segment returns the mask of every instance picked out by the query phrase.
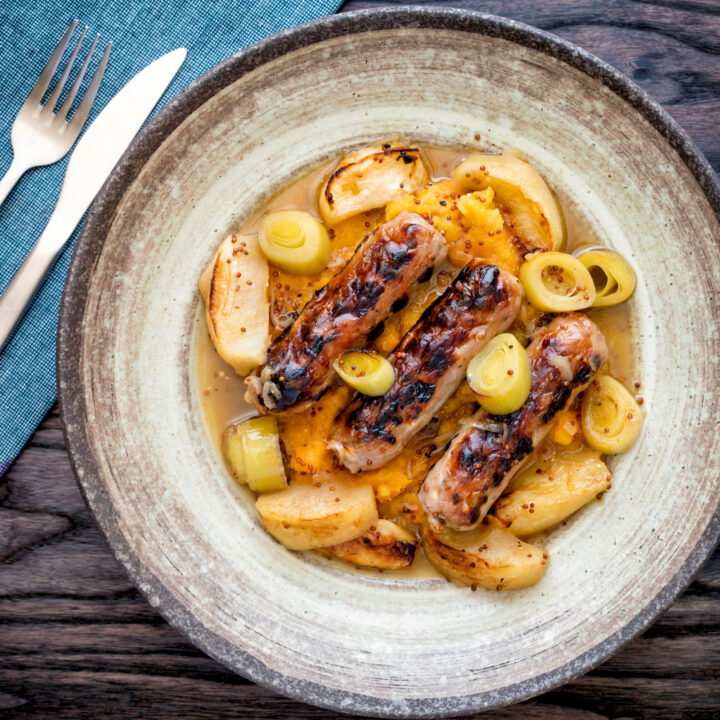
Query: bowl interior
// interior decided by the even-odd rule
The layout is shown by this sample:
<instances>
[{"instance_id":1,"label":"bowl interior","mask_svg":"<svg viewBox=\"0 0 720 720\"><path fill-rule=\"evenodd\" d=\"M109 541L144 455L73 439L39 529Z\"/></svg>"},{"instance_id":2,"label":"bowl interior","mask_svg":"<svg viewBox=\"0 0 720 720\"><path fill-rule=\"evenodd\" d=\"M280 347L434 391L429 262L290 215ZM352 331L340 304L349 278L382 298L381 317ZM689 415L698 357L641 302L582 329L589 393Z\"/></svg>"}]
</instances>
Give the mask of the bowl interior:
<instances>
[{"instance_id":1,"label":"bowl interior","mask_svg":"<svg viewBox=\"0 0 720 720\"><path fill-rule=\"evenodd\" d=\"M211 655L251 678L306 701L350 711L389 715L460 713L522 699L591 666L652 619L686 581L713 540L720 487L711 458L717 456L717 348L718 222L695 177L658 130L597 78L519 40L500 36L485 20L474 27L444 19L431 28L399 22L371 32L356 32L348 19L340 33L331 22L312 44L290 35L244 75L237 64L202 80L203 102L148 155L141 142L97 206L85 230L67 289L60 352L62 394L69 443L83 491L113 549L153 605ZM639 375L649 419L640 443L613 463L614 489L549 536L550 566L542 583L511 593L470 592L441 581L343 572L337 565L285 550L261 529L252 500L230 481L204 425L192 351L195 333L203 332L196 280L222 239L290 178L344 150L393 133L426 142L493 149L511 145L525 150L568 208L581 214L598 236L624 254L636 268L639 280L632 311L640 358Z\"/></svg>"}]
</instances>

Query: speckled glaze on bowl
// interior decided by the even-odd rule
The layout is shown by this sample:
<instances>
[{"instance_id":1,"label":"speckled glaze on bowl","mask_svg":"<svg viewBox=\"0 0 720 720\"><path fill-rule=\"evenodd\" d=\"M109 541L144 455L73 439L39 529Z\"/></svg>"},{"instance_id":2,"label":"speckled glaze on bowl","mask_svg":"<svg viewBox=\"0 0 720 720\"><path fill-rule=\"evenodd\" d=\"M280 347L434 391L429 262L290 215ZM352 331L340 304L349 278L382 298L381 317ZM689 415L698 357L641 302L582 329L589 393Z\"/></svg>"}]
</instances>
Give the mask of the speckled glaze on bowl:
<instances>
[{"instance_id":1,"label":"speckled glaze on bowl","mask_svg":"<svg viewBox=\"0 0 720 720\"><path fill-rule=\"evenodd\" d=\"M282 33L229 58L186 89L142 132L112 175L90 212L74 257L65 290L59 333L59 388L68 445L82 491L113 551L154 608L208 654L247 677L293 698L342 711L389 717L437 717L496 707L543 692L594 666L653 621L687 584L718 539L718 373L719 199L717 179L683 132L641 91L600 61L548 34L507 20L460 11L404 8L337 16ZM650 418L640 443L614 463L614 490L552 535L548 575L537 586L511 593L469 592L438 580L405 581L344 573L335 565L286 551L262 530L250 498L232 486L211 443L200 412L191 351L194 333L202 331L196 281L221 238L289 178L345 149L394 132L434 143L523 148L569 207L580 208L595 231L631 259L640 278L632 309L642 361L639 371Z\"/></svg>"}]
</instances>

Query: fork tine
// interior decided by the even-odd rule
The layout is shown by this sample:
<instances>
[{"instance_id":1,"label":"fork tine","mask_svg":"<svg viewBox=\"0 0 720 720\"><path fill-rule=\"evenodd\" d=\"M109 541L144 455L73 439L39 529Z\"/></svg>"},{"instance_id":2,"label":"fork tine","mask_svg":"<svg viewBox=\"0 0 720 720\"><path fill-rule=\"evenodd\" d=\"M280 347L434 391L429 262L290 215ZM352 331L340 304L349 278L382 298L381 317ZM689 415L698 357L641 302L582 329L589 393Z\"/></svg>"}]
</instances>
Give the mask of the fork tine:
<instances>
[{"instance_id":1,"label":"fork tine","mask_svg":"<svg viewBox=\"0 0 720 720\"><path fill-rule=\"evenodd\" d=\"M85 59L67 97L58 111L57 116L63 120L67 120L67 116L81 84L95 50L100 35L96 35L93 41Z\"/></svg>"},{"instance_id":2,"label":"fork tine","mask_svg":"<svg viewBox=\"0 0 720 720\"><path fill-rule=\"evenodd\" d=\"M83 98L74 115L69 125L70 128L79 132L88 116L96 96L101 83L112 47L112 42L109 42L95 71Z\"/></svg>"},{"instance_id":3,"label":"fork tine","mask_svg":"<svg viewBox=\"0 0 720 720\"><path fill-rule=\"evenodd\" d=\"M80 49L88 28L89 27L85 26L78 41L75 46L68 60L56 85L44 106L53 112L56 105L71 71Z\"/></svg>"},{"instance_id":4,"label":"fork tine","mask_svg":"<svg viewBox=\"0 0 720 720\"><path fill-rule=\"evenodd\" d=\"M24 105L39 105L49 85L72 35L78 24L78 20L73 20L65 34L58 44L49 60L31 91Z\"/></svg>"}]
</instances>

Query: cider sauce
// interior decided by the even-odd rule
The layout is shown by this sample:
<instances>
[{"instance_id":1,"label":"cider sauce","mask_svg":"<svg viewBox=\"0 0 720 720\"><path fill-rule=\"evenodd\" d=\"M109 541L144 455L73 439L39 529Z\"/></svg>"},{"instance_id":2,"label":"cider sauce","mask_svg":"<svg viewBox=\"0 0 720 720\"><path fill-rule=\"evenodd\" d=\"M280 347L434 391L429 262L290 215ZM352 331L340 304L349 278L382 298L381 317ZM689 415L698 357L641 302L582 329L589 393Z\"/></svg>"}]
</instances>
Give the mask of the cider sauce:
<instances>
[{"instance_id":1,"label":"cider sauce","mask_svg":"<svg viewBox=\"0 0 720 720\"><path fill-rule=\"evenodd\" d=\"M212 442L220 454L222 432L229 425L254 415L256 411L244 399L245 387L243 379L216 353L203 322L203 331L195 332L195 364L202 411ZM627 302L614 307L588 310L588 314L597 324L607 340L610 372L632 390L636 389L636 350L631 313ZM242 234L256 234L261 217L272 211L283 209L300 209L319 217L317 199L320 186L335 165L333 161L306 174L290 183L235 232ZM602 246L589 224L581 215L563 208L566 226L566 253L581 248ZM445 578L432 567L420 549L412 566L406 570L380 571L369 568L358 568L342 562L347 571L408 580ZM449 178L452 169L468 152L460 150L441 147L424 146L422 153L434 180Z\"/></svg>"}]
</instances>

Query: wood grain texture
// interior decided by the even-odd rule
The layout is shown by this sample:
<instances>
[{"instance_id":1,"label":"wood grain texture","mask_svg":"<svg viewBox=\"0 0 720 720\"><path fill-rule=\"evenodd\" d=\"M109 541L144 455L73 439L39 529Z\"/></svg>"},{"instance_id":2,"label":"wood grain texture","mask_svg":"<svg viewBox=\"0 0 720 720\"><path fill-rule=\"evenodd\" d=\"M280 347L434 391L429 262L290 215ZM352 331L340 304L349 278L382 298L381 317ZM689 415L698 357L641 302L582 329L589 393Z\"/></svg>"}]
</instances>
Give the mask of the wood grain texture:
<instances>
[{"instance_id":1,"label":"wood grain texture","mask_svg":"<svg viewBox=\"0 0 720 720\"><path fill-rule=\"evenodd\" d=\"M0 712L3 718L179 718L259 717L330 718L336 714L288 701L227 671L185 641L137 593L95 529L70 470L57 411L53 410L0 484ZM509 16L555 33L588 49L636 80L680 122L718 170L720 164L720 5L714 0L666 0L650 2L584 0L506 1L467 0L454 3L425 3L469 8ZM588 675L532 701L492 713L495 718L594 720L602 718L708 718L720 715L720 551L716 553L688 590L651 629ZM386 6L389 2L350 2L343 9Z\"/></svg>"}]
</instances>

